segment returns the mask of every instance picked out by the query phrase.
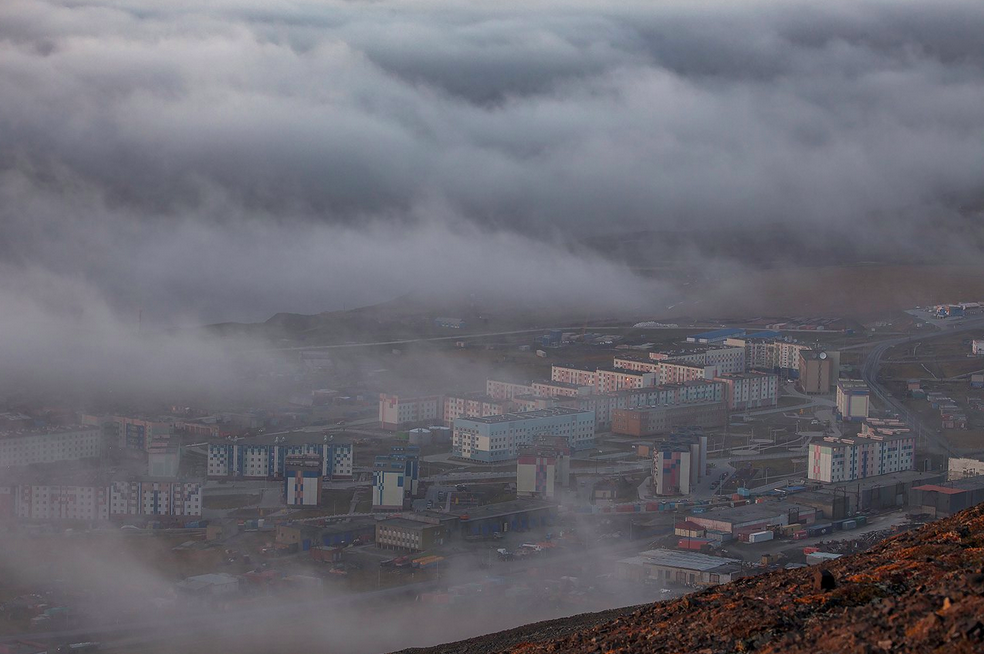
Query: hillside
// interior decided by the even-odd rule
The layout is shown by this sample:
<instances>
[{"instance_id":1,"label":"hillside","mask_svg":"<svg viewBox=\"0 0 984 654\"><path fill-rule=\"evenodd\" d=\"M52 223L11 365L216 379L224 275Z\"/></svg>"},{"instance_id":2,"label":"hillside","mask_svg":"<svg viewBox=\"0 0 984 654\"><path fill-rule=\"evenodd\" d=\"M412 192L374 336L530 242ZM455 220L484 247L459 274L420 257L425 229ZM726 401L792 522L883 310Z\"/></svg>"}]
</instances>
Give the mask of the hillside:
<instances>
[{"instance_id":1,"label":"hillside","mask_svg":"<svg viewBox=\"0 0 984 654\"><path fill-rule=\"evenodd\" d=\"M950 654L984 651L984 506L978 506L955 516L887 540L860 554L840 559L826 566L836 584L832 590L820 590L816 567L772 573L705 590L677 600L596 616L588 615L530 625L502 633L437 647L411 650L415 654L443 654L509 652L517 654L570 653L691 652L705 654L738 652L785 653L844 652L946 652Z\"/></svg>"}]
</instances>

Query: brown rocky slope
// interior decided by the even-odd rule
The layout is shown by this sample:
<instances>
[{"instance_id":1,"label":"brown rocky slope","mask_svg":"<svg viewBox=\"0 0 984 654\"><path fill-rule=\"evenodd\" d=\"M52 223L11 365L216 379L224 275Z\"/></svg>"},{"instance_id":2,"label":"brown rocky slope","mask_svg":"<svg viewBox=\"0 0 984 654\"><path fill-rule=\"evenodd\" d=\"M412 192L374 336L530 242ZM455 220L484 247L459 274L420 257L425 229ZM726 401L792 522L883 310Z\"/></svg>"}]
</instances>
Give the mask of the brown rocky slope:
<instances>
[{"instance_id":1,"label":"brown rocky slope","mask_svg":"<svg viewBox=\"0 0 984 654\"><path fill-rule=\"evenodd\" d=\"M984 504L956 515L891 538L862 553L834 561L826 567L836 583L833 589L821 590L816 567L767 574L708 589L680 599L597 616L577 616L414 652L433 654L508 652L516 654L566 653L693 652L711 654L738 652L786 653L843 652L945 652L949 654L984 651Z\"/></svg>"}]
</instances>

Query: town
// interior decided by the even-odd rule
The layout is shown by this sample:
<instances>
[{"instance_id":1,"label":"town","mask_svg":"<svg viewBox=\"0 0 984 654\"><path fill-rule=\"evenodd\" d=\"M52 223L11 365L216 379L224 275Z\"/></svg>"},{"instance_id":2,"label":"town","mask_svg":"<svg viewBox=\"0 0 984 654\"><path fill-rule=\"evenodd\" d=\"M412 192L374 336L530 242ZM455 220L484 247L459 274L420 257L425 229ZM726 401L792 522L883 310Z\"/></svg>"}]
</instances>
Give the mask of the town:
<instances>
[{"instance_id":1,"label":"town","mask_svg":"<svg viewBox=\"0 0 984 654\"><path fill-rule=\"evenodd\" d=\"M468 318L434 317L433 330L461 336L327 355L315 348L296 355L283 401L249 407L194 407L160 404L160 408L110 412L20 400L0 415L0 513L5 551L35 554L21 579L0 584L0 638L11 654L63 646L102 652L149 646L156 628L178 620L195 628L169 631L169 639L195 638L188 651L209 646L209 624L247 624L259 610L306 605L379 611L409 608L421 619L449 613L463 617L458 625L435 630L426 644L472 635L467 617L504 601L512 609L482 628L503 628L535 620L665 599L746 576L819 564L869 547L880 539L984 501L984 314L976 301L902 311L864 323L845 318L768 318L687 325L646 322L490 336L469 329ZM82 563L94 550L118 552L121 569L135 564L154 575L140 594L147 605L120 606L100 599L98 584L81 593ZM407 374L405 366L489 370L483 387L461 389L461 379ZM395 648L407 634L379 634L358 645L363 651ZM146 642L126 624L145 626Z\"/></svg>"}]
</instances>

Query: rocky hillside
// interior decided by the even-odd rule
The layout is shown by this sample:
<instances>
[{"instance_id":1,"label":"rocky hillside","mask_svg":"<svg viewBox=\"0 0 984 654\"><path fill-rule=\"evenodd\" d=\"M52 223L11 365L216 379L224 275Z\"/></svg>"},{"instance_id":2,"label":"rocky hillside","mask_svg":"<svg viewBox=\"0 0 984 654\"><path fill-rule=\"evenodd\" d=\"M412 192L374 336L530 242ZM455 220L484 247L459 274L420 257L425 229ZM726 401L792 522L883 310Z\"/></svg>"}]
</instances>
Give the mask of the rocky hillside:
<instances>
[{"instance_id":1,"label":"rocky hillside","mask_svg":"<svg viewBox=\"0 0 984 654\"><path fill-rule=\"evenodd\" d=\"M681 599L598 616L582 616L548 622L416 652L435 654L510 652L517 654L572 653L689 652L711 654L738 652L805 653L945 652L952 654L984 651L984 504L952 517L887 540L860 554L840 559L826 566L827 576L815 567L768 574L709 589Z\"/></svg>"}]
</instances>

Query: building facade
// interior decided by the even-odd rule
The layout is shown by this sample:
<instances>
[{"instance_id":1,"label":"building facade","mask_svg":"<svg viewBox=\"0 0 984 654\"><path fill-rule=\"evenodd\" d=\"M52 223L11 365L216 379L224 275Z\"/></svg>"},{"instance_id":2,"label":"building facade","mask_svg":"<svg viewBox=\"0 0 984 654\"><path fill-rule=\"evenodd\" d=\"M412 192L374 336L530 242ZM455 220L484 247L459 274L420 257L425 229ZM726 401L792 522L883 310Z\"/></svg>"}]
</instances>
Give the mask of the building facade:
<instances>
[{"instance_id":1,"label":"building facade","mask_svg":"<svg viewBox=\"0 0 984 654\"><path fill-rule=\"evenodd\" d=\"M372 477L372 506L374 510L402 510L407 499L417 495L419 480L419 448L409 446L391 448L390 454L376 457L373 464Z\"/></svg>"},{"instance_id":2,"label":"building facade","mask_svg":"<svg viewBox=\"0 0 984 654\"><path fill-rule=\"evenodd\" d=\"M428 396L410 397L388 394L381 394L379 400L379 422L382 429L395 431L432 424L440 420L443 407L441 396L437 395Z\"/></svg>"},{"instance_id":3,"label":"building facade","mask_svg":"<svg viewBox=\"0 0 984 654\"><path fill-rule=\"evenodd\" d=\"M22 431L0 434L0 468L18 467L34 464L76 460L101 457L105 450L103 428L96 426L80 426L57 430L42 430L26 433Z\"/></svg>"},{"instance_id":4,"label":"building facade","mask_svg":"<svg viewBox=\"0 0 984 654\"><path fill-rule=\"evenodd\" d=\"M544 442L521 451L517 460L517 497L538 497L544 499L553 499L560 489L568 487L570 470L570 448L562 441L554 438L553 442Z\"/></svg>"},{"instance_id":5,"label":"building facade","mask_svg":"<svg viewBox=\"0 0 984 654\"><path fill-rule=\"evenodd\" d=\"M477 418L460 418L455 421L452 444L454 457L486 462L512 460L518 457L520 449L532 445L536 437L555 436L564 439L573 451L593 447L595 440L595 412L561 407L556 408Z\"/></svg>"},{"instance_id":6,"label":"building facade","mask_svg":"<svg viewBox=\"0 0 984 654\"><path fill-rule=\"evenodd\" d=\"M286 456L285 464L284 487L284 498L287 506L315 506L320 505L322 485L322 464L321 457L317 455Z\"/></svg>"},{"instance_id":7,"label":"building facade","mask_svg":"<svg viewBox=\"0 0 984 654\"><path fill-rule=\"evenodd\" d=\"M854 437L826 437L820 442L814 442L809 446L808 479L831 483L850 481L914 469L915 437L907 431L889 435L874 434L867 436L861 435Z\"/></svg>"},{"instance_id":8,"label":"building facade","mask_svg":"<svg viewBox=\"0 0 984 654\"><path fill-rule=\"evenodd\" d=\"M509 411L511 404L511 400L498 400L491 396L480 394L466 394L462 395L449 395L444 398L443 405L443 415L444 425L453 426L454 420L460 417L476 418L503 414Z\"/></svg>"},{"instance_id":9,"label":"building facade","mask_svg":"<svg viewBox=\"0 0 984 654\"><path fill-rule=\"evenodd\" d=\"M711 428L725 426L728 418L728 407L723 401L709 401L696 403L664 406L641 407L628 409L616 409L613 413L611 430L613 433L641 437L671 432L675 427L690 427Z\"/></svg>"},{"instance_id":10,"label":"building facade","mask_svg":"<svg viewBox=\"0 0 984 654\"><path fill-rule=\"evenodd\" d=\"M698 432L682 432L653 443L652 471L653 489L656 495L664 496L677 495L686 495L691 493L706 471L707 437Z\"/></svg>"},{"instance_id":11,"label":"building facade","mask_svg":"<svg viewBox=\"0 0 984 654\"><path fill-rule=\"evenodd\" d=\"M836 407L837 413L843 421L861 421L868 418L869 410L870 391L868 386L865 382L857 380L842 380L837 383L836 390Z\"/></svg>"},{"instance_id":12,"label":"building facade","mask_svg":"<svg viewBox=\"0 0 984 654\"><path fill-rule=\"evenodd\" d=\"M730 411L745 411L750 409L776 406L778 401L778 378L777 374L758 371L751 372L723 375L715 379L724 384L726 401Z\"/></svg>"},{"instance_id":13,"label":"building facade","mask_svg":"<svg viewBox=\"0 0 984 654\"><path fill-rule=\"evenodd\" d=\"M799 354L799 378L798 383L801 391L808 394L825 394L830 392L833 377L832 372L832 361L826 352L820 352L812 350L801 350Z\"/></svg>"},{"instance_id":14,"label":"building facade","mask_svg":"<svg viewBox=\"0 0 984 654\"><path fill-rule=\"evenodd\" d=\"M292 445L282 442L277 443L229 444L208 444L207 475L211 478L283 479L286 461L288 456L316 455L320 457L322 462L322 477L330 479L343 478L351 478L353 473L353 445L349 443L315 443Z\"/></svg>"}]
</instances>

